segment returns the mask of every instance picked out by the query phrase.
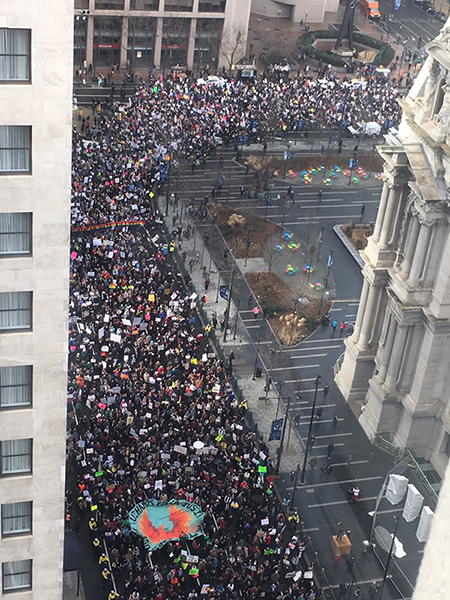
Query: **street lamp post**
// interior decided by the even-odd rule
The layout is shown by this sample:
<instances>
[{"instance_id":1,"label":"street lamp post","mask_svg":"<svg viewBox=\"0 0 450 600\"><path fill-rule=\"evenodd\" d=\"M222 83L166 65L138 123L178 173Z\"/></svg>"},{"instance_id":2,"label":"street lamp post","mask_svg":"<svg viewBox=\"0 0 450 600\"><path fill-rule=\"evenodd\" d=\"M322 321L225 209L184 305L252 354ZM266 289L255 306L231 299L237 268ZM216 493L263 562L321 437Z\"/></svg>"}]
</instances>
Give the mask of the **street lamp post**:
<instances>
[{"instance_id":1,"label":"street lamp post","mask_svg":"<svg viewBox=\"0 0 450 600\"><path fill-rule=\"evenodd\" d=\"M388 576L388 571L390 564L392 556L397 531L400 520L399 517L393 516L396 523L395 526L389 551L388 557L384 571L384 574L379 593L377 600L381 600L384 586L386 580Z\"/></svg>"},{"instance_id":2,"label":"street lamp post","mask_svg":"<svg viewBox=\"0 0 450 600\"><path fill-rule=\"evenodd\" d=\"M316 263L317 262L318 264L320 257L321 246L323 241L324 231L325 227L323 225L321 228L321 231L319 235L319 240L317 257Z\"/></svg>"},{"instance_id":3,"label":"street lamp post","mask_svg":"<svg viewBox=\"0 0 450 600\"><path fill-rule=\"evenodd\" d=\"M259 356L260 342L260 340L258 340L256 350L255 360L254 367L253 375L252 380L255 380L256 378L257 365Z\"/></svg>"},{"instance_id":4,"label":"street lamp post","mask_svg":"<svg viewBox=\"0 0 450 600\"><path fill-rule=\"evenodd\" d=\"M247 234L248 232L246 243L246 253L245 257L244 266L248 266L247 265L249 250L251 243L251 228L249 228Z\"/></svg>"},{"instance_id":5,"label":"street lamp post","mask_svg":"<svg viewBox=\"0 0 450 600\"><path fill-rule=\"evenodd\" d=\"M265 403L267 403L268 395L271 383L272 383L273 369L273 365L276 353L275 349L271 347L270 352L270 371L268 377L266 381L265 399Z\"/></svg>"},{"instance_id":6,"label":"street lamp post","mask_svg":"<svg viewBox=\"0 0 450 600\"><path fill-rule=\"evenodd\" d=\"M298 463L297 466L295 473L294 484L290 502L290 506L294 509L294 503L296 494L298 478L299 473L300 469L300 463Z\"/></svg>"},{"instance_id":7,"label":"street lamp post","mask_svg":"<svg viewBox=\"0 0 450 600\"><path fill-rule=\"evenodd\" d=\"M278 10L277 13L277 18L276 31L280 30L279 29L279 23L280 15L282 11L280 10Z\"/></svg>"},{"instance_id":8,"label":"street lamp post","mask_svg":"<svg viewBox=\"0 0 450 600\"><path fill-rule=\"evenodd\" d=\"M224 330L223 341L225 344L226 340L227 331L229 320L230 310L233 290L234 278L234 273L235 275L234 268L231 273L231 277L230 286L228 292L229 296L228 297L227 305L225 313L225 317Z\"/></svg>"},{"instance_id":9,"label":"street lamp post","mask_svg":"<svg viewBox=\"0 0 450 600\"><path fill-rule=\"evenodd\" d=\"M321 376L317 375L315 382L315 390L313 403L312 407L310 420L307 441L301 477L301 483L304 484L305 482L305 473L308 455L310 443L313 422L317 397L319 382L320 384Z\"/></svg>"},{"instance_id":10,"label":"street lamp post","mask_svg":"<svg viewBox=\"0 0 450 600\"><path fill-rule=\"evenodd\" d=\"M288 397L286 412L283 424L282 434L281 436L280 445L277 451L277 461L275 469L275 473L278 475L280 467L284 446L284 440L286 431L287 421L289 417L290 406L291 400L291 396Z\"/></svg>"},{"instance_id":11,"label":"street lamp post","mask_svg":"<svg viewBox=\"0 0 450 600\"><path fill-rule=\"evenodd\" d=\"M237 303L237 308L235 317L234 332L233 338L235 341L236 337L237 331L238 318L239 314L240 300L238 300Z\"/></svg>"}]
</instances>

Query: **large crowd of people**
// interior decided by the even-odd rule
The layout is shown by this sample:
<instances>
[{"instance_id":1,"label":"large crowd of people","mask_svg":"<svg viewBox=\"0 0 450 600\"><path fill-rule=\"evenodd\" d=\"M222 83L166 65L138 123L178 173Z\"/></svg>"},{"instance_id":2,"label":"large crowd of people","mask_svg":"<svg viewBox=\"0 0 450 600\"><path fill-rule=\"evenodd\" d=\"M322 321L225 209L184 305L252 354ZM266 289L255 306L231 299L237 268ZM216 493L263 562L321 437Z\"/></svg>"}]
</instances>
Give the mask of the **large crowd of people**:
<instances>
[{"instance_id":1,"label":"large crowd of people","mask_svg":"<svg viewBox=\"0 0 450 600\"><path fill-rule=\"evenodd\" d=\"M245 407L236 399L224 364L213 354L207 334L198 323L195 294L186 290L181 273L164 243L163 222L153 197L169 154L173 161L204 159L222 143L233 142L242 135L263 140L271 130L283 131L358 119L363 106L381 123L399 118L394 89L371 80L360 90L330 77L327 85L311 79L277 83L258 81L247 85L230 81L222 86L208 87L156 80L140 86L128 102L115 106L110 116L97 112L74 128L69 369L68 498L74 500L67 521L87 529L108 599L121 595L128 600L179 600L199 597L233 600L241 597L307 599L321 597L312 580L303 576L306 568L302 560L304 541L296 529L297 515L289 521L277 501L268 469L268 450L245 425ZM187 500L198 505L205 514L203 535L192 540L173 540L152 554L146 552L141 538L131 531L127 515L136 504L150 498ZM196 563L190 562L186 556L195 555Z\"/></svg>"}]
</instances>

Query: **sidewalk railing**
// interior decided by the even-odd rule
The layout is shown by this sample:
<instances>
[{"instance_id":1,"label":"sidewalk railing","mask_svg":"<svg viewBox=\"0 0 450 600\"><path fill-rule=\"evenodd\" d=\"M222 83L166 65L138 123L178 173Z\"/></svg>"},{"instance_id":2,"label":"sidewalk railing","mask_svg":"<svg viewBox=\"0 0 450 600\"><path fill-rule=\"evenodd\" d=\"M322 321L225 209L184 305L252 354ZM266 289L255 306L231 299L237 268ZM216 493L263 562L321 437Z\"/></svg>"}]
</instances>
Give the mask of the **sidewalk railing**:
<instances>
[{"instance_id":1,"label":"sidewalk railing","mask_svg":"<svg viewBox=\"0 0 450 600\"><path fill-rule=\"evenodd\" d=\"M431 483L415 458L412 454L409 449L403 449L393 444L381 436L377 436L375 439L375 444L382 449L390 453L394 458L399 459L408 458L408 466L415 474L423 487L428 494L430 498L436 505L438 501L438 495Z\"/></svg>"},{"instance_id":2,"label":"sidewalk railing","mask_svg":"<svg viewBox=\"0 0 450 600\"><path fill-rule=\"evenodd\" d=\"M340 372L345 355L345 352L343 352L338 358L335 363L334 368L334 374L335 376Z\"/></svg>"},{"instance_id":3,"label":"sidewalk railing","mask_svg":"<svg viewBox=\"0 0 450 600\"><path fill-rule=\"evenodd\" d=\"M375 437L375 445L376 445L390 454L395 458L402 459L404 455L405 451L380 435Z\"/></svg>"},{"instance_id":4,"label":"sidewalk railing","mask_svg":"<svg viewBox=\"0 0 450 600\"><path fill-rule=\"evenodd\" d=\"M409 463L408 465L414 472L434 503L437 505L438 499L438 495L432 486L432 485L418 463L414 457L409 450L406 450L406 455L408 458Z\"/></svg>"}]
</instances>

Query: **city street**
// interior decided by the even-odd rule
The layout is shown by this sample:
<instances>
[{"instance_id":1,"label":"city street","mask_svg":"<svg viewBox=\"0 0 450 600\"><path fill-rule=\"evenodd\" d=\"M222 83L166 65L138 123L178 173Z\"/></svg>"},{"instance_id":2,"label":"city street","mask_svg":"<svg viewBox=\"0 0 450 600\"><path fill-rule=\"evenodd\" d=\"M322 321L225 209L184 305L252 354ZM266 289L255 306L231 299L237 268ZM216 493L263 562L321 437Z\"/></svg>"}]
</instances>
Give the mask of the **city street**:
<instances>
[{"instance_id":1,"label":"city street","mask_svg":"<svg viewBox=\"0 0 450 600\"><path fill-rule=\"evenodd\" d=\"M399 10L394 12L395 0L380 0L379 4L381 14L392 16L385 22L390 33L396 32L407 44L409 50L417 49L435 38L442 28L444 24L432 15L428 13L415 4L410 0L403 0ZM435 6L437 10L442 11L447 15L449 8L449 4L443 0L440 3L436 2Z\"/></svg>"},{"instance_id":2,"label":"city street","mask_svg":"<svg viewBox=\"0 0 450 600\"><path fill-rule=\"evenodd\" d=\"M280 347L266 321L260 318L255 321L250 306L246 305L249 289L245 279L239 275L235 280L234 302L240 301L239 316L246 330L247 339L227 342L227 351L234 351L236 358L233 370L238 380L250 377L256 364L261 365L264 373L271 373L274 384L271 394L282 397L285 411L286 398L291 397L291 426L306 444L317 375L321 375L317 404L323 410L319 421L314 419L313 432L316 438L311 453L318 460L315 471L306 470L305 485L296 484L295 504L299 512L323 577L323 584L330 589L332 596L339 598L339 583L346 581L362 588L363 598L368 598L372 581L382 582L386 554L377 549L377 554L361 555L363 543L370 535L372 511L386 475L394 465L392 458L369 443L350 407L343 399L334 383L334 364L344 350L344 335L330 326L322 326L306 340L292 348ZM277 180L272 195L285 194L289 185L293 186L294 196L284 220L286 227L299 237L306 219L325 227L321 255L324 261L332 249L334 262L331 270L334 280L330 295L332 301L331 320L355 322L362 280L360 268L332 229L335 224L360 219L361 207L365 205L365 221L375 221L381 186L375 182L366 187L344 187L324 188L321 202L316 201L318 189L290 180ZM206 165L179 177L184 199L193 195L198 200L209 194L217 177L223 175L225 182L219 201L238 208L246 207L262 217L267 207L260 202L240 197L240 185L249 185L252 175L245 175L245 168L235 162L235 149L223 148L223 165L218 157L208 160ZM408 555L392 563L393 580L387 580L383 594L384 599L411 598L424 546L416 541L414 524L403 523L398 534ZM338 522L351 531L350 538L353 545L354 567L344 560L334 569L334 556L330 546L331 536L337 533ZM202 234L209 232L206 246L219 266L223 251L222 241L211 233L210 225L199 226ZM294 489L293 476L287 472L279 474L278 487L283 497L290 500ZM390 531L393 527L393 516L400 510L383 501L380 522ZM334 446L331 461L332 473L324 476L319 469L327 460L328 446L331 442ZM361 488L361 499L355 504L348 504L347 493L356 483ZM268 218L278 224L282 223L283 215L278 206L268 207ZM255 152L255 148L244 148L244 156ZM326 384L331 389L326 396L321 391ZM260 342L257 357L254 347ZM266 154L272 154L270 145ZM222 281L228 280L225 272Z\"/></svg>"}]
</instances>

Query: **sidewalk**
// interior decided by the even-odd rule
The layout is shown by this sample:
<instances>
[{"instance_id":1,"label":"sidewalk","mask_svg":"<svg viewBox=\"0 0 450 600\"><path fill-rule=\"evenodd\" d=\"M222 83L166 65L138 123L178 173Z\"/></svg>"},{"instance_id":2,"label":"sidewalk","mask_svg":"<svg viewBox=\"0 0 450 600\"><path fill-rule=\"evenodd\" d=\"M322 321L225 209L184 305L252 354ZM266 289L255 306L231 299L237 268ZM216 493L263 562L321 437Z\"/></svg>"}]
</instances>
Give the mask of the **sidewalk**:
<instances>
[{"instance_id":1,"label":"sidewalk","mask_svg":"<svg viewBox=\"0 0 450 600\"><path fill-rule=\"evenodd\" d=\"M227 340L223 342L223 333L218 325L213 337L226 360L233 350L235 357L233 371L260 433L266 442L269 437L272 421L283 417L286 409L275 388L272 384L267 395L264 389L270 368L264 364L262 345L278 349L279 345L270 327L265 327L265 339L261 340L258 352L237 309L237 299L241 301L240 312L252 319L252 311L256 302L247 307L247 300L251 292L236 262L237 271L235 275L227 336ZM173 217L178 215L175 226L182 225L185 229L189 223L196 229L189 240L178 242L176 252L181 263L183 253L186 252L185 266L192 280L193 290L199 297L205 292L204 279L202 267L207 267L211 281L206 293L207 301L203 308L207 322L211 324L214 315L220 323L226 312L227 302L218 292L218 286L230 282L230 271L225 271L226 265L217 256L213 257L202 238L199 229L212 229L211 225L194 224L192 218L188 216L187 211L181 216L181 206L175 208L171 201L166 219L169 231L173 229ZM290 418L286 428L284 448L279 472L290 472L296 469L298 463L304 457L304 446ZM276 464L279 442L269 442L271 461ZM160 196L158 200L161 212L165 212L165 197ZM256 367L262 368L262 377L254 378ZM195 263L191 271L188 263L193 258ZM257 319L263 319L261 311Z\"/></svg>"}]
</instances>

